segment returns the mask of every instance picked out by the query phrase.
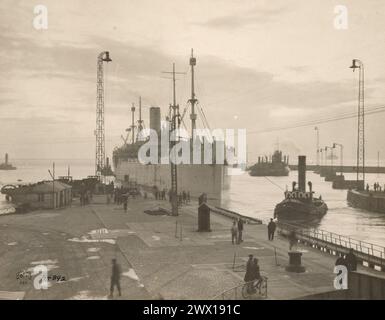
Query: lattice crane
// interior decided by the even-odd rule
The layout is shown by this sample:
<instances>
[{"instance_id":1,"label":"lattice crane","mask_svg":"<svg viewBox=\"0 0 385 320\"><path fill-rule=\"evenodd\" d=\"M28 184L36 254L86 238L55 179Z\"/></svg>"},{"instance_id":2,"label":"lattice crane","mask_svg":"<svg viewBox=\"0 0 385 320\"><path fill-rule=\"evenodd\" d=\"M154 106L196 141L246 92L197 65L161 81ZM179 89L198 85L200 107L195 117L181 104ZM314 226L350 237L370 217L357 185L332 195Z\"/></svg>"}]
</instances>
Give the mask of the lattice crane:
<instances>
[{"instance_id":1,"label":"lattice crane","mask_svg":"<svg viewBox=\"0 0 385 320\"><path fill-rule=\"evenodd\" d=\"M105 51L98 54L97 65L97 95L96 118L96 128L95 132L96 140L96 147L95 170L95 175L99 177L103 175L103 171L105 168L105 161L106 163L105 154L105 140L104 117L104 83L103 66L103 62L108 62L112 61L109 56L109 51Z\"/></svg>"}]
</instances>

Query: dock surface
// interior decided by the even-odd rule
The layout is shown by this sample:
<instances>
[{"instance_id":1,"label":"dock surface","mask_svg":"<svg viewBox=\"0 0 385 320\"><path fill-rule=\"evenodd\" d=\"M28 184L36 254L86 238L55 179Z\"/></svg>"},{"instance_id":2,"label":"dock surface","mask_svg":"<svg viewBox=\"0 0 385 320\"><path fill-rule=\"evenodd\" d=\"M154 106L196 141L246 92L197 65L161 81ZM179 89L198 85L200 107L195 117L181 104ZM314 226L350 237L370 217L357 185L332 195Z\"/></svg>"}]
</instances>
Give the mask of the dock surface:
<instances>
[{"instance_id":1,"label":"dock surface","mask_svg":"<svg viewBox=\"0 0 385 320\"><path fill-rule=\"evenodd\" d=\"M288 241L277 234L275 241L267 241L267 225L245 225L244 240L240 245L232 245L230 232L231 219L211 213L211 232L197 232L197 204L185 205L180 211L180 216L150 215L142 211L160 206L167 207L169 202L138 198L129 200L127 213L121 206L113 204L106 205L104 196L94 196L92 204L82 207L76 202L67 209L38 211L25 214L0 215L0 298L49 299L108 299L111 273L111 259L116 258L122 269L122 297L113 299L211 299L229 289L242 284L248 255L252 254L258 258L262 274L268 278L268 299L296 299L305 296L334 290L333 286L335 257L309 247L296 247L302 254L302 263L306 268L306 273L293 273L285 271L288 260ZM31 279L22 283L15 275L39 264L48 265L50 275L60 275L66 277L64 282L51 281L48 290L36 290ZM176 219L179 226L176 230ZM182 224L182 240L180 234Z\"/></svg>"}]
</instances>

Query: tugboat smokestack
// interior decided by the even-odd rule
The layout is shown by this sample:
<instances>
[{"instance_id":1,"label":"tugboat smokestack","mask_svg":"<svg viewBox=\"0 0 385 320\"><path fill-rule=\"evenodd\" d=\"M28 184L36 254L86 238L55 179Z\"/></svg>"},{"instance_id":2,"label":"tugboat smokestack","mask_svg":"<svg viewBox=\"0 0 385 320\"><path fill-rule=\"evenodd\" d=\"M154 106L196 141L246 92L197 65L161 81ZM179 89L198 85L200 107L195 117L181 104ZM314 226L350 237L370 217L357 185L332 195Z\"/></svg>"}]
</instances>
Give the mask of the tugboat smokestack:
<instances>
[{"instance_id":1,"label":"tugboat smokestack","mask_svg":"<svg viewBox=\"0 0 385 320\"><path fill-rule=\"evenodd\" d=\"M306 192L306 156L298 156L298 188L300 192Z\"/></svg>"}]
</instances>

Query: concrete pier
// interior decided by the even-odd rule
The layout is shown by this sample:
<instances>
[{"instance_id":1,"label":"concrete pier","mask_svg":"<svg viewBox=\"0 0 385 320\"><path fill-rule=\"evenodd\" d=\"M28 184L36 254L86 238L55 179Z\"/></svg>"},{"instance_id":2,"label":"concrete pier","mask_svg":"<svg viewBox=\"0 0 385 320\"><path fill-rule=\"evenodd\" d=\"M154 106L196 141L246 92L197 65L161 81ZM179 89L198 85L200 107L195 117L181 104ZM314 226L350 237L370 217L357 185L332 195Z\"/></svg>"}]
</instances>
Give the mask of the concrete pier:
<instances>
[{"instance_id":1,"label":"concrete pier","mask_svg":"<svg viewBox=\"0 0 385 320\"><path fill-rule=\"evenodd\" d=\"M76 201L70 208L0 216L0 299L108 299L111 271L111 259L116 258L122 269L122 299L210 299L231 288L242 285L248 255L252 254L259 259L261 274L268 279L268 299L296 299L315 294L324 294L334 290L333 286L335 257L311 247L298 244L294 249L302 253L302 264L307 270L303 273L294 273L284 270L289 261L288 253L289 245L286 239L277 234L275 241L267 241L267 225L255 224L245 224L244 241L239 245L232 245L230 230L232 220L218 214L211 213L211 232L197 232L197 203L182 207L179 217L146 214L143 210L168 206L168 201L129 199L127 214L120 205L107 205L105 196L94 196L92 204L81 207ZM44 291L35 289L31 280L21 282L15 275L40 264L48 266L49 275L62 275L67 280L62 282L50 281L50 287Z\"/></svg>"},{"instance_id":2,"label":"concrete pier","mask_svg":"<svg viewBox=\"0 0 385 320\"><path fill-rule=\"evenodd\" d=\"M375 191L369 191L359 190L361 191L353 190L348 190L347 196L347 200L350 205L354 207L359 208L370 211L382 213L385 213L385 192Z\"/></svg>"},{"instance_id":3,"label":"concrete pier","mask_svg":"<svg viewBox=\"0 0 385 320\"><path fill-rule=\"evenodd\" d=\"M341 172L341 168L342 167L337 164L336 164L332 167L333 166L329 165L318 166L314 164L307 165L307 169L308 171L321 170L325 170L332 169L337 172ZM380 167L376 166L365 166L365 172L368 173L385 173L385 167L381 166ZM356 166L348 166L344 165L342 168L342 172L345 173L354 173L357 171ZM298 170L298 166L293 164L294 165L289 165L290 170L294 170L294 171Z\"/></svg>"}]
</instances>

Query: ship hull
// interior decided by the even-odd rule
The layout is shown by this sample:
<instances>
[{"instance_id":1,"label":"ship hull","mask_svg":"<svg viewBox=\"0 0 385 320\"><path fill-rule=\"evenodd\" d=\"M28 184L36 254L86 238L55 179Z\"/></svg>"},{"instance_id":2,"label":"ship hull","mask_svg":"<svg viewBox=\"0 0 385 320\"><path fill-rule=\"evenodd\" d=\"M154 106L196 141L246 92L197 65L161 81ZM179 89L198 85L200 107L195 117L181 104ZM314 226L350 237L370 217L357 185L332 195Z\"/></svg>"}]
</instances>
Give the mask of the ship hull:
<instances>
[{"instance_id":1,"label":"ship hull","mask_svg":"<svg viewBox=\"0 0 385 320\"><path fill-rule=\"evenodd\" d=\"M291 199L285 199L275 207L274 216L279 219L289 220L292 219L304 219L308 218L311 219L324 216L327 212L328 208L326 204L323 202L316 206L313 202L303 202L299 200Z\"/></svg>"},{"instance_id":2,"label":"ship hull","mask_svg":"<svg viewBox=\"0 0 385 320\"><path fill-rule=\"evenodd\" d=\"M228 166L216 164L211 165L207 164L181 164L177 166L178 192L189 192L191 197L195 198L200 196L202 193L206 193L208 199L221 201L222 191L230 187L230 177L228 174ZM119 159L116 164L115 171L116 180L123 185L133 183L146 190L154 190L155 186L159 190L171 190L171 166L168 164L153 164L143 165L136 160L123 160Z\"/></svg>"},{"instance_id":3,"label":"ship hull","mask_svg":"<svg viewBox=\"0 0 385 320\"><path fill-rule=\"evenodd\" d=\"M254 168L249 171L250 176L288 176L290 171L291 170L287 167L284 167L280 168Z\"/></svg>"}]
</instances>

